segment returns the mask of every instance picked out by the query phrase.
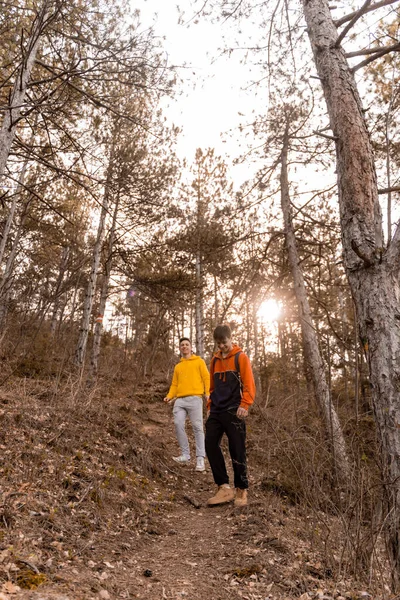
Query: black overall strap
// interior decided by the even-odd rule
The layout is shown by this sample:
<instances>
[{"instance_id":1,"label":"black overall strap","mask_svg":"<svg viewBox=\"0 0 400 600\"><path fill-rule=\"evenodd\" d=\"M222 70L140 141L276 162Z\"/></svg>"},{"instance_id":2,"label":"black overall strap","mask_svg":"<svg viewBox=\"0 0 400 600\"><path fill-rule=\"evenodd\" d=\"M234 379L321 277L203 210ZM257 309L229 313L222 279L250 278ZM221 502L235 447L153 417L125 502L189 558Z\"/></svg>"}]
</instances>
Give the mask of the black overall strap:
<instances>
[{"instance_id":1,"label":"black overall strap","mask_svg":"<svg viewBox=\"0 0 400 600\"><path fill-rule=\"evenodd\" d=\"M241 378L239 362L239 357L241 353L241 351L240 350L237 354L236 353L234 358L235 362L235 368L237 373L237 377L239 381L241 396L243 393L243 383Z\"/></svg>"},{"instance_id":2,"label":"black overall strap","mask_svg":"<svg viewBox=\"0 0 400 600\"><path fill-rule=\"evenodd\" d=\"M235 363L235 369L239 376L240 378L240 370L239 361L239 357L241 353L240 351L236 354L235 355L234 359Z\"/></svg>"}]
</instances>

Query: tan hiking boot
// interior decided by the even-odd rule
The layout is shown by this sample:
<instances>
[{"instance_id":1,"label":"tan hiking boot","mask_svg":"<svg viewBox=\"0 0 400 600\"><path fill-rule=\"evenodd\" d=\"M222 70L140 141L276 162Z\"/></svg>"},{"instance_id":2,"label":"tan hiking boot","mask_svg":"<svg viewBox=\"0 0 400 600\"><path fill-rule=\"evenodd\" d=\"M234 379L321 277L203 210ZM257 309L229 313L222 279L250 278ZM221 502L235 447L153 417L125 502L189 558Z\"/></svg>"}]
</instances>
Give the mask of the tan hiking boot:
<instances>
[{"instance_id":1,"label":"tan hiking boot","mask_svg":"<svg viewBox=\"0 0 400 600\"><path fill-rule=\"evenodd\" d=\"M229 485L225 484L218 487L217 493L211 498L207 502L207 506L214 506L224 504L230 502L234 499L235 494L233 489Z\"/></svg>"},{"instance_id":2,"label":"tan hiking boot","mask_svg":"<svg viewBox=\"0 0 400 600\"><path fill-rule=\"evenodd\" d=\"M247 489L244 489L236 488L236 494L234 503L235 507L242 507L247 505Z\"/></svg>"}]
</instances>

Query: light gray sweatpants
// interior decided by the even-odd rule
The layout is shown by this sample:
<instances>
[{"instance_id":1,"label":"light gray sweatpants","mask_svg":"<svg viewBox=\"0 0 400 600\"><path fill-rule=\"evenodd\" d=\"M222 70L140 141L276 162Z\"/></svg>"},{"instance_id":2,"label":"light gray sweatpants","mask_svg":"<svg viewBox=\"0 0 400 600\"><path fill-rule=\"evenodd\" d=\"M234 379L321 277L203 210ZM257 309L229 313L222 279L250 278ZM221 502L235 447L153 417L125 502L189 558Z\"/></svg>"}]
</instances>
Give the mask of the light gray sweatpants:
<instances>
[{"instance_id":1,"label":"light gray sweatpants","mask_svg":"<svg viewBox=\"0 0 400 600\"><path fill-rule=\"evenodd\" d=\"M190 459L190 452L188 440L185 429L186 418L189 417L194 432L196 448L196 457L205 457L204 431L203 426L203 401L201 396L187 396L176 399L173 409L174 420L177 438L183 456Z\"/></svg>"}]
</instances>

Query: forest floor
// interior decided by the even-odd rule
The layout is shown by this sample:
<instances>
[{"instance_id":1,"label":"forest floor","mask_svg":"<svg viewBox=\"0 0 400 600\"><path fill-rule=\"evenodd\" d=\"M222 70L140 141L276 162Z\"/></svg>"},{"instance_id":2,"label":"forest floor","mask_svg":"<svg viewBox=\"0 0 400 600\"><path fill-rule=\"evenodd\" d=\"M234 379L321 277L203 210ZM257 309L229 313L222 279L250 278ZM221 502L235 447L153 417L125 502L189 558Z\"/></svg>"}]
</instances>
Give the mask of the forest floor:
<instances>
[{"instance_id":1,"label":"forest floor","mask_svg":"<svg viewBox=\"0 0 400 600\"><path fill-rule=\"evenodd\" d=\"M231 504L208 509L206 502L215 489L208 464L206 473L195 473L195 464L180 466L171 459L178 451L174 432L171 407L164 404L165 383L133 394L127 389L109 393L80 395L69 382L63 387L22 379L0 389L0 600L104 600L118 598L206 600L290 600L294 599L381 600L395 599L377 573L368 585L343 561L343 541L334 516L322 515L264 487L265 465L253 448L263 421L254 414L249 419L249 453L250 475L249 506L238 510Z\"/></svg>"}]
</instances>

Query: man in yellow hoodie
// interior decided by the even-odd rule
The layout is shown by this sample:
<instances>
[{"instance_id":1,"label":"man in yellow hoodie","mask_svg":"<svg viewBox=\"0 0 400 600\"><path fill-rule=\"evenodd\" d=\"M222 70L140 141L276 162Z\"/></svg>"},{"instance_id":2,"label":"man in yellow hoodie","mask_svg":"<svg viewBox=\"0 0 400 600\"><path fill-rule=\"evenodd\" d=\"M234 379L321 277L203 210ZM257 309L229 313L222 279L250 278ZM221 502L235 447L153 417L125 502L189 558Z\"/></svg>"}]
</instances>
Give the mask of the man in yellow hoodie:
<instances>
[{"instance_id":1,"label":"man in yellow hoodie","mask_svg":"<svg viewBox=\"0 0 400 600\"><path fill-rule=\"evenodd\" d=\"M190 338L182 337L179 342L181 361L175 366L171 385L168 394L163 400L168 403L175 399L173 414L177 438L181 451L181 455L172 459L181 464L190 463L190 450L185 427L187 417L190 418L195 437L196 451L196 471L205 471L205 450L203 420L203 395L209 401L210 379L208 370L204 360L200 357L192 353Z\"/></svg>"}]
</instances>

